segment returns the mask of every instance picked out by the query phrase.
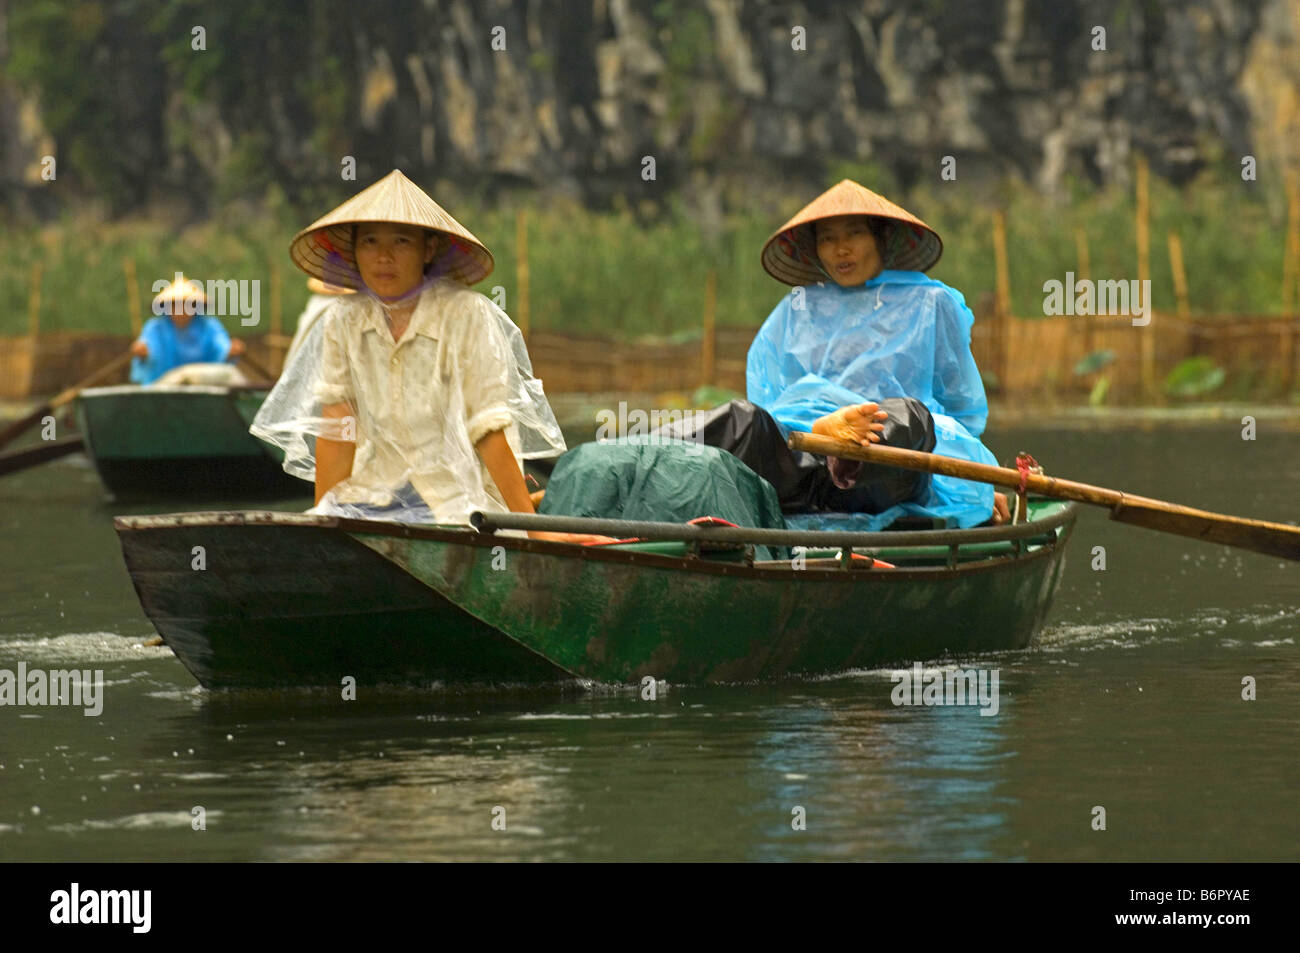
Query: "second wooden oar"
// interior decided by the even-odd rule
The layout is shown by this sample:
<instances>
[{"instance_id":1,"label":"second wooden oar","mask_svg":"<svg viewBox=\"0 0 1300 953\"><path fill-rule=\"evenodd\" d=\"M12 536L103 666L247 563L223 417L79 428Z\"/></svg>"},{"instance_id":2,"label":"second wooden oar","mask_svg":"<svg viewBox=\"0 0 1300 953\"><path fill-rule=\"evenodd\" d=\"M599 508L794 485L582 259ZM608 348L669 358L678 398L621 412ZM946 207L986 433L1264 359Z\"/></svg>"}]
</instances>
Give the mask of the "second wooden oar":
<instances>
[{"instance_id":1,"label":"second wooden oar","mask_svg":"<svg viewBox=\"0 0 1300 953\"><path fill-rule=\"evenodd\" d=\"M84 449L85 445L83 437L79 434L59 440L44 441L34 446L0 453L0 476L11 474L31 467Z\"/></svg>"},{"instance_id":2,"label":"second wooden oar","mask_svg":"<svg viewBox=\"0 0 1300 953\"><path fill-rule=\"evenodd\" d=\"M1113 520L1300 562L1300 527L1219 514L1119 491L1033 473L1022 474L1020 470L975 463L941 455L876 445L865 447L819 435L793 432L788 443L792 449L978 481L1016 490L1023 488L1038 495L1101 506L1109 509Z\"/></svg>"},{"instance_id":3,"label":"second wooden oar","mask_svg":"<svg viewBox=\"0 0 1300 953\"><path fill-rule=\"evenodd\" d=\"M273 374L263 365L254 359L246 352L237 357L241 361L262 378L264 382L274 383L277 379L277 376Z\"/></svg>"},{"instance_id":4,"label":"second wooden oar","mask_svg":"<svg viewBox=\"0 0 1300 953\"><path fill-rule=\"evenodd\" d=\"M132 355L129 351L120 355L73 386L63 391L48 402L41 405L30 413L6 426L0 433L0 449L7 445L46 416L77 397L81 390L90 387L124 367L130 360Z\"/></svg>"}]
</instances>

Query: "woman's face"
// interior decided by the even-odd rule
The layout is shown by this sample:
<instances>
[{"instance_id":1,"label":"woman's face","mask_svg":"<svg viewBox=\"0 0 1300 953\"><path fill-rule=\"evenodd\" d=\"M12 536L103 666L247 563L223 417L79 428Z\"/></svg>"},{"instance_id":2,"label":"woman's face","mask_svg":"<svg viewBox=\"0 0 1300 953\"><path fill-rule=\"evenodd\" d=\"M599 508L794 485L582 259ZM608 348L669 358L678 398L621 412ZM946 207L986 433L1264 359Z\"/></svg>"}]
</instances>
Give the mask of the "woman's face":
<instances>
[{"instance_id":1,"label":"woman's face","mask_svg":"<svg viewBox=\"0 0 1300 953\"><path fill-rule=\"evenodd\" d=\"M818 256L824 269L838 285L848 287L860 285L878 275L884 268L875 237L871 231L866 217L848 215L819 220L815 224L816 245Z\"/></svg>"},{"instance_id":2,"label":"woman's face","mask_svg":"<svg viewBox=\"0 0 1300 953\"><path fill-rule=\"evenodd\" d=\"M172 298L162 303L162 310L178 329L184 329L192 322L195 315L203 312L204 303L196 297L187 298L184 294Z\"/></svg>"},{"instance_id":3,"label":"woman's face","mask_svg":"<svg viewBox=\"0 0 1300 953\"><path fill-rule=\"evenodd\" d=\"M357 226L355 254L358 269L365 284L383 299L396 299L415 288L422 280L424 266L433 258L436 247L431 235L423 229L413 226L384 223L362 223Z\"/></svg>"}]
</instances>

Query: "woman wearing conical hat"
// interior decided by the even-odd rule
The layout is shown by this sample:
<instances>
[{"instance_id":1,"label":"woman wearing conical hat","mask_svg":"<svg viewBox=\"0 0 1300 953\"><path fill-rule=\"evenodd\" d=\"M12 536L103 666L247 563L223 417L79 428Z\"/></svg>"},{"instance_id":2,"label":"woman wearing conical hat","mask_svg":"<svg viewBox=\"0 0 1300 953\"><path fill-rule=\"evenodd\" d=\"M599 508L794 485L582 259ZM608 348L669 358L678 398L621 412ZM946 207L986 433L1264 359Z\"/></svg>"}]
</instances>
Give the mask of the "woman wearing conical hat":
<instances>
[{"instance_id":1,"label":"woman wearing conical hat","mask_svg":"<svg viewBox=\"0 0 1300 953\"><path fill-rule=\"evenodd\" d=\"M204 313L206 299L201 285L177 272L174 280L157 292L152 304L153 317L143 327L140 335L131 346L133 357L129 378L134 383L151 384L178 367L190 364L223 362L244 353L244 343L238 339L232 340L219 319Z\"/></svg>"},{"instance_id":2,"label":"woman wearing conical hat","mask_svg":"<svg viewBox=\"0 0 1300 953\"><path fill-rule=\"evenodd\" d=\"M285 470L315 483L316 512L412 522L465 524L473 510L535 512L522 476L522 459L562 454L566 446L516 326L491 300L467 287L490 274L494 259L480 241L396 169L298 234L291 243L290 256L309 276L356 294L340 295L305 336L251 426L252 433L285 449ZM532 533L534 537L586 541L586 537Z\"/></svg>"},{"instance_id":3,"label":"woman wearing conical hat","mask_svg":"<svg viewBox=\"0 0 1300 953\"><path fill-rule=\"evenodd\" d=\"M918 218L851 180L843 180L803 209L772 235L762 250L761 263L772 276L794 288L774 309L751 344L747 364L747 402L736 402L705 420L703 441L732 451L773 484L786 511L790 525L876 529L903 517L940 518L962 528L1006 518L1006 499L984 484L863 463L788 451L785 441L788 430L808 431L862 443L878 443L995 464L994 456L979 440L987 419L987 400L969 344L973 318L960 293L923 273L938 261L943 247L937 233ZM824 512L868 514L854 519L816 516Z\"/></svg>"}]
</instances>

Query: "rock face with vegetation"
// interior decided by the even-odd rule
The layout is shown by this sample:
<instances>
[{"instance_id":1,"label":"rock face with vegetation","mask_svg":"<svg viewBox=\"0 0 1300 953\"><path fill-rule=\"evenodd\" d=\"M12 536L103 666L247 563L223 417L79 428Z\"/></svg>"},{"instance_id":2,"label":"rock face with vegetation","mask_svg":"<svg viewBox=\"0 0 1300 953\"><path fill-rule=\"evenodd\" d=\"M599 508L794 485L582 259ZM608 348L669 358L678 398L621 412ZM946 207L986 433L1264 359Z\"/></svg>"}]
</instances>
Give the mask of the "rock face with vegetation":
<instances>
[{"instance_id":1,"label":"rock face with vegetation","mask_svg":"<svg viewBox=\"0 0 1300 953\"><path fill-rule=\"evenodd\" d=\"M396 165L427 181L447 180L485 192L516 185L568 193L596 206L681 194L691 206L731 205L776 181L801 189L820 184L839 162L880 169L904 186L939 175L944 156L954 157L958 178L992 182L1011 172L1048 192L1061 189L1071 176L1101 184L1125 179L1135 151L1148 155L1154 172L1177 184L1206 164L1254 154L1262 164L1295 165L1300 123L1300 0L1192 0L1175 4L1141 0L872 0L791 4L756 0L367 0L310 0L301 4L222 4L176 0L0 0L0 207L46 214L70 195L100 200L115 214L183 196L197 213L232 199L263 200L272 185L295 203L335 194L346 157L355 158L357 182L369 182ZM52 200L41 178L43 155L56 156L58 177L73 187Z\"/></svg>"}]
</instances>

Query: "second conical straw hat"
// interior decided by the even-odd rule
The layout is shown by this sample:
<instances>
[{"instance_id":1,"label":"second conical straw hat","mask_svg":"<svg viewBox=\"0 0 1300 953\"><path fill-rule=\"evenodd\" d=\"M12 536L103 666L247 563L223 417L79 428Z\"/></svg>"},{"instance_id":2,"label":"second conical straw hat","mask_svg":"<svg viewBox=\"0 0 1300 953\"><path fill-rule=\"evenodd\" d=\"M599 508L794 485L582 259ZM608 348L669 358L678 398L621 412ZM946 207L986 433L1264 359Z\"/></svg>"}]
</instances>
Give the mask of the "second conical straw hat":
<instances>
[{"instance_id":1,"label":"second conical straw hat","mask_svg":"<svg viewBox=\"0 0 1300 953\"><path fill-rule=\"evenodd\" d=\"M817 256L813 225L817 220L846 215L864 215L889 221L893 224L880 250L884 269L926 271L938 261L942 252L942 243L937 233L920 219L876 193L849 179L844 179L802 209L771 236L765 244L761 256L762 265L772 276L785 283L793 285L813 284L827 280Z\"/></svg>"},{"instance_id":2,"label":"second conical straw hat","mask_svg":"<svg viewBox=\"0 0 1300 953\"><path fill-rule=\"evenodd\" d=\"M175 302L185 303L190 302L198 308L202 308L206 303L206 299L203 286L196 281L186 278L182 273L176 273L174 280L158 293L153 300L152 307L155 313L161 314L164 309L165 305Z\"/></svg>"},{"instance_id":3,"label":"second conical straw hat","mask_svg":"<svg viewBox=\"0 0 1300 953\"><path fill-rule=\"evenodd\" d=\"M295 264L309 275L332 285L358 290L363 287L356 264L352 242L353 226L363 222L381 222L410 225L439 232L447 238L432 264L432 271L470 285L482 280L494 269L493 256L481 242L400 171L394 170L296 235L291 244L290 255Z\"/></svg>"}]
</instances>

